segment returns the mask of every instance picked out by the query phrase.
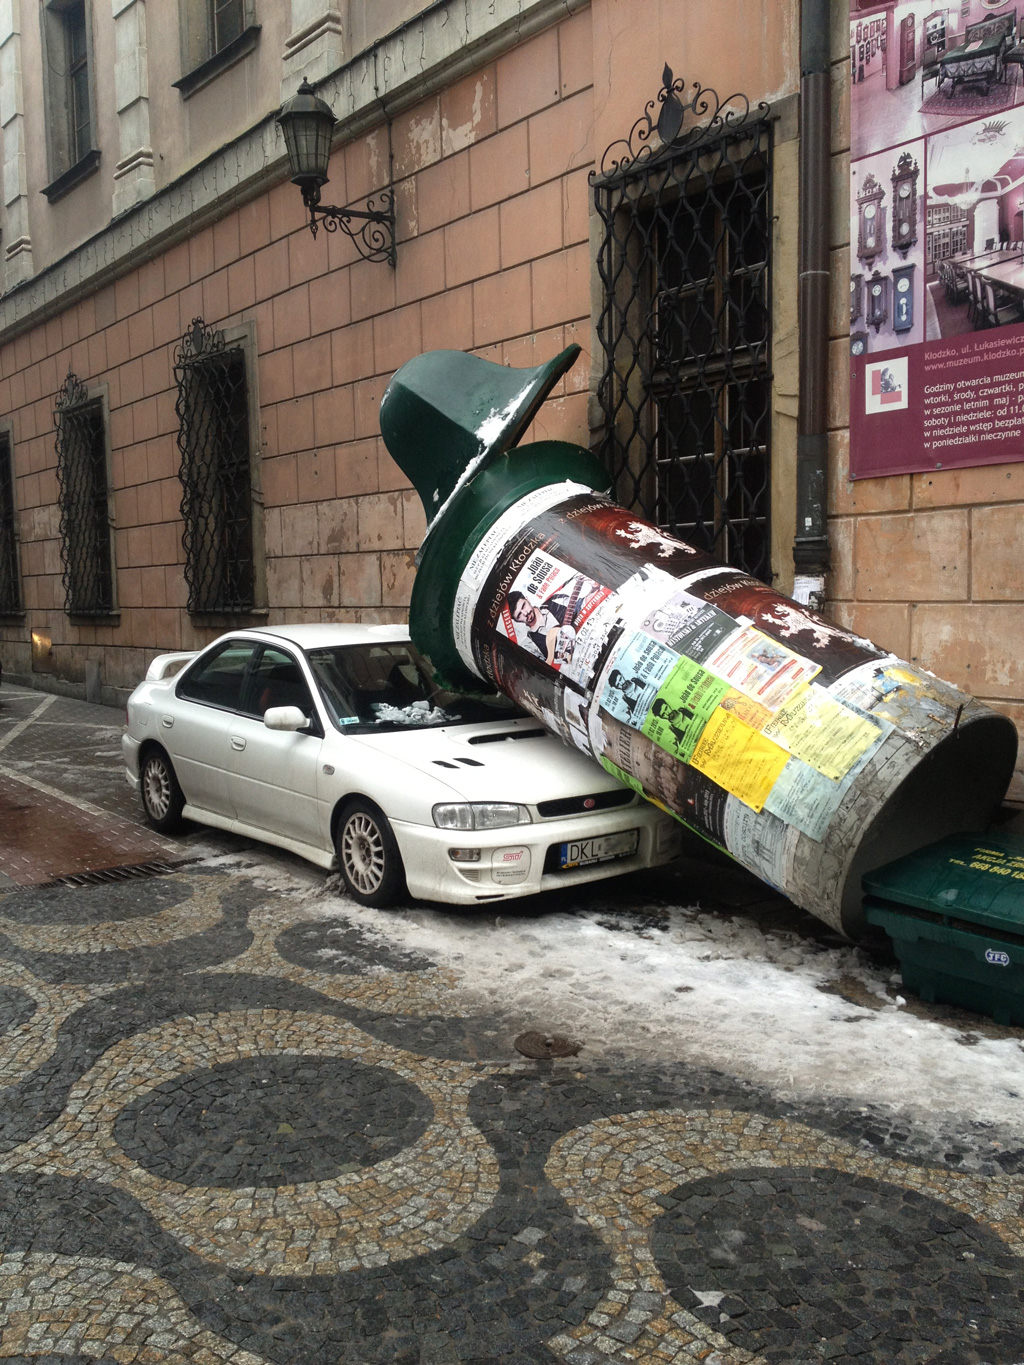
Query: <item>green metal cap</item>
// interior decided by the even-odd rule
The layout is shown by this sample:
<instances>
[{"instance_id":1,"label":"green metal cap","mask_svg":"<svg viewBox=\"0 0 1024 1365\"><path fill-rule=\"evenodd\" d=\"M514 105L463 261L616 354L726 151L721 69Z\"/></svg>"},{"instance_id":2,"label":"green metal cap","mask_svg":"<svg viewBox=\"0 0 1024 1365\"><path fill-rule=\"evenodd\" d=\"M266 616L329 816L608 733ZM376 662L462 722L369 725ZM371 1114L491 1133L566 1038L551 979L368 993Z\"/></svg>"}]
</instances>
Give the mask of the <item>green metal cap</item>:
<instances>
[{"instance_id":1,"label":"green metal cap","mask_svg":"<svg viewBox=\"0 0 1024 1365\"><path fill-rule=\"evenodd\" d=\"M443 350L428 352L411 359L396 372L383 397L380 412L380 429L389 452L415 487L424 505L429 530L455 494L494 458L515 446L555 384L576 360L581 348L574 344L543 365L533 368L512 368L459 351Z\"/></svg>"}]
</instances>

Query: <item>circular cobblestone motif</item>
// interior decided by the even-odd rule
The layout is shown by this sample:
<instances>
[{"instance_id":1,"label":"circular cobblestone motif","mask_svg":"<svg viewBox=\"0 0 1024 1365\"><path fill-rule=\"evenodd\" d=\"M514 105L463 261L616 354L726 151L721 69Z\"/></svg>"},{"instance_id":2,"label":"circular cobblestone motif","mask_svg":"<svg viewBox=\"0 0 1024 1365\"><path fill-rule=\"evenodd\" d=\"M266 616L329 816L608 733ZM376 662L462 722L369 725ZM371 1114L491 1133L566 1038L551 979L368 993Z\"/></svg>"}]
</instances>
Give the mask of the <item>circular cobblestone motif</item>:
<instances>
[{"instance_id":1,"label":"circular cobblestone motif","mask_svg":"<svg viewBox=\"0 0 1024 1365\"><path fill-rule=\"evenodd\" d=\"M26 992L11 986L0 985L0 1036L17 1028L29 1020L37 1009L37 1002Z\"/></svg>"},{"instance_id":2,"label":"circular cobblestone motif","mask_svg":"<svg viewBox=\"0 0 1024 1365\"><path fill-rule=\"evenodd\" d=\"M419 1139L433 1118L433 1106L416 1086L387 1069L338 1058L303 1055L253 1058L229 1062L169 1081L124 1108L113 1129L119 1145L153 1175L190 1186L244 1187L281 1185L332 1179L337 1174L385 1161Z\"/></svg>"},{"instance_id":3,"label":"circular cobblestone motif","mask_svg":"<svg viewBox=\"0 0 1024 1365\"><path fill-rule=\"evenodd\" d=\"M833 1170L768 1169L683 1184L657 1200L666 1210L652 1225L650 1248L668 1289L681 1306L742 1348L780 1365L823 1355L873 1362L930 1360L938 1349L969 1343L982 1349L1024 1339L1024 1299L1020 1287L1020 1262L999 1237L964 1214L918 1192ZM972 1303L971 1323L963 1322L964 1299Z\"/></svg>"},{"instance_id":4,"label":"circular cobblestone motif","mask_svg":"<svg viewBox=\"0 0 1024 1365\"><path fill-rule=\"evenodd\" d=\"M435 965L430 959L411 951L404 951L388 943L371 941L355 927L342 918L294 924L276 938L275 948L283 959L307 969L328 974L363 975L378 974L383 970L398 972L427 971Z\"/></svg>"},{"instance_id":5,"label":"circular cobblestone motif","mask_svg":"<svg viewBox=\"0 0 1024 1365\"><path fill-rule=\"evenodd\" d=\"M81 1177L114 1186L140 1203L165 1230L205 1260L258 1274L314 1275L382 1265L431 1253L454 1242L490 1208L500 1185L496 1155L467 1114L468 1100L481 1074L471 1065L409 1053L378 1041L341 1018L269 1008L178 1016L113 1044L69 1090L64 1111L45 1128L0 1157L0 1171ZM185 1185L148 1170L118 1139L121 1114L135 1106L143 1113L148 1097L162 1088L176 1095L182 1081L232 1064L301 1058L339 1062L388 1071L424 1094L431 1116L414 1141L367 1167L351 1162L326 1179L255 1185Z\"/></svg>"}]
</instances>

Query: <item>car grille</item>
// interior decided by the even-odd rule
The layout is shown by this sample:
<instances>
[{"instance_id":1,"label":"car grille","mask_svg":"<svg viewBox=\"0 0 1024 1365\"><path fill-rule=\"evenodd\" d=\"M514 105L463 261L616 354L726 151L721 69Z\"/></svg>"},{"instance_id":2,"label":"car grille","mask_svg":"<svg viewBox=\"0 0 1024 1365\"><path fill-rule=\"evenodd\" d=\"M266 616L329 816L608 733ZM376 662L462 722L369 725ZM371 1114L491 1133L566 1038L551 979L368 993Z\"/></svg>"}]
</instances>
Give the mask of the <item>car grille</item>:
<instances>
[{"instance_id":1,"label":"car grille","mask_svg":"<svg viewBox=\"0 0 1024 1365\"><path fill-rule=\"evenodd\" d=\"M583 814L629 805L635 801L635 794L627 789L622 789L540 802L537 806L538 813L543 817L550 818L578 814Z\"/></svg>"}]
</instances>

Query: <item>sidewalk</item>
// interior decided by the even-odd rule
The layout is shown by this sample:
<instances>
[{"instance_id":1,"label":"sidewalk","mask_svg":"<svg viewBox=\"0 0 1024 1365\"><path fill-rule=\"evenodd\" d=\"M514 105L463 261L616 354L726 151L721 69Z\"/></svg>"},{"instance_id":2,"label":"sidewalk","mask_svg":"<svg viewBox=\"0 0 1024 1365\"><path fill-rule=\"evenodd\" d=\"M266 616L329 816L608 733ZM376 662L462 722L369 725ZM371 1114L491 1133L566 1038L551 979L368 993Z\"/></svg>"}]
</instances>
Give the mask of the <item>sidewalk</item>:
<instances>
[{"instance_id":1,"label":"sidewalk","mask_svg":"<svg viewBox=\"0 0 1024 1365\"><path fill-rule=\"evenodd\" d=\"M324 893L324 874L240 840L198 831L172 842L146 831L119 769L120 712L5 686L0 689L0 1355L0 1359L306 1365L651 1365L655 1362L932 1362L936 1365L1024 1363L1024 1122L979 1124L966 1112L957 1132L915 1125L892 1108L794 1101L723 1070L672 1060L625 1065L581 1055L536 1063L514 1051L517 1024L496 994L489 1012L472 1007L455 968L373 930L374 917ZM44 885L70 873L159 863L165 873ZM1024 1080L1021 1031L1001 1030L1011 1085ZM949 1053L966 1071L973 1055L963 1030L950 1029ZM637 885L623 878L603 894L626 915ZM783 914L755 900L736 916Z\"/></svg>"}]
</instances>

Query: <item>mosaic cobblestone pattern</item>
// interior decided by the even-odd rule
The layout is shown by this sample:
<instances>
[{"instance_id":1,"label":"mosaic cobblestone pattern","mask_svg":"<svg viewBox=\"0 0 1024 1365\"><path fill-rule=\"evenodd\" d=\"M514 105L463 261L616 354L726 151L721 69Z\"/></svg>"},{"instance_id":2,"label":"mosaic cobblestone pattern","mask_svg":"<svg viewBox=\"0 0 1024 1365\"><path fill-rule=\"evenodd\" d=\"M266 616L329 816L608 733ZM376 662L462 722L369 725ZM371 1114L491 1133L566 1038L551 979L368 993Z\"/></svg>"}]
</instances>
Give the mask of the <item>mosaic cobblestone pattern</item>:
<instances>
[{"instance_id":1,"label":"mosaic cobblestone pattern","mask_svg":"<svg viewBox=\"0 0 1024 1365\"><path fill-rule=\"evenodd\" d=\"M968 1121L954 1134L902 1126L895 1116L835 1104L801 1108L719 1074L681 1067L591 1066L585 1056L538 1064L517 1057L501 1019L459 1014L455 980L424 957L387 948L316 898L270 891L244 859L226 867L199 861L156 880L70 887L0 880L0 1361L55 1365L173 1362L244 1365L625 1365L856 1362L903 1365L1020 1365L1024 1360L1024 1154L1003 1134ZM16 727L41 704L37 696L0 715L0 768L56 792L66 716L95 722L97 710L62 701L40 719L31 763ZM76 732L79 750L63 818L85 805L132 825L131 802L88 764L92 749L109 759L115 726Z\"/></svg>"},{"instance_id":2,"label":"mosaic cobblestone pattern","mask_svg":"<svg viewBox=\"0 0 1024 1365\"><path fill-rule=\"evenodd\" d=\"M200 864L149 882L79 888L12 888L0 897L0 1360L114 1362L500 1362L599 1365L847 1360L1008 1365L1024 1359L1024 1153L1001 1150L996 1164L987 1132L967 1133L958 1150L922 1149L912 1132L837 1110L799 1114L721 1076L671 1069L626 1075L582 1061L523 1063L502 1034L480 1055L493 1021L446 1012L453 986L427 959L385 949L318 905L271 893L243 875Z\"/></svg>"}]
</instances>

